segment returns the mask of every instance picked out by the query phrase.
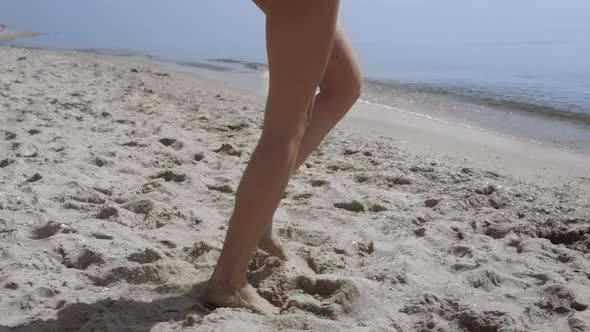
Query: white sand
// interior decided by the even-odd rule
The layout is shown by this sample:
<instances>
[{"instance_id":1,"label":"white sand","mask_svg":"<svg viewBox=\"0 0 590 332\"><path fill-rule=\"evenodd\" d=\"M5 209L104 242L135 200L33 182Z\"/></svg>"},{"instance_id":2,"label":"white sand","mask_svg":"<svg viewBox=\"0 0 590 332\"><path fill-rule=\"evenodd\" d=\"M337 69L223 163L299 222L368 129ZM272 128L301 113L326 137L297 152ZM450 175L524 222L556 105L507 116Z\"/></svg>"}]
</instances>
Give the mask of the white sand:
<instances>
[{"instance_id":1,"label":"white sand","mask_svg":"<svg viewBox=\"0 0 590 332\"><path fill-rule=\"evenodd\" d=\"M251 266L251 281L263 296L283 310L277 317L263 317L241 309L211 308L202 303L203 288L219 253L236 186L260 134L264 99L187 73L169 70L133 58L0 47L0 327L0 331L75 331L80 330L179 331L587 331L590 327L590 214L588 158L540 146L530 147L505 138L460 130L415 118L378 114L361 104L336 128L293 179L273 221L292 258L286 267L259 251Z\"/></svg>"}]
</instances>

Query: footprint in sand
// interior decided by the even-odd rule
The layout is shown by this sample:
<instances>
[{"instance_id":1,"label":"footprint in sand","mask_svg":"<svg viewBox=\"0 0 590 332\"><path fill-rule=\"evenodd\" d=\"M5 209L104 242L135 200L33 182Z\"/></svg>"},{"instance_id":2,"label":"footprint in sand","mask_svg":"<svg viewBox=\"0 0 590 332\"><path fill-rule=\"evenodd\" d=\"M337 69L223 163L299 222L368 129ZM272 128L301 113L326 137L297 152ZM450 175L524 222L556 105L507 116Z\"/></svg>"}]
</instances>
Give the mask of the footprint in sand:
<instances>
[{"instance_id":1,"label":"footprint in sand","mask_svg":"<svg viewBox=\"0 0 590 332\"><path fill-rule=\"evenodd\" d=\"M173 138L163 138L158 141L164 146L173 148L173 149L178 151L182 149L184 145L184 143Z\"/></svg>"},{"instance_id":2,"label":"footprint in sand","mask_svg":"<svg viewBox=\"0 0 590 332\"><path fill-rule=\"evenodd\" d=\"M469 286L478 289L482 289L489 292L500 286L504 283L505 278L492 269L484 267L473 271L468 271L465 280Z\"/></svg>"},{"instance_id":3,"label":"footprint in sand","mask_svg":"<svg viewBox=\"0 0 590 332\"><path fill-rule=\"evenodd\" d=\"M67 250L61 246L56 249L57 253L61 255L62 259L62 264L68 268L76 269L80 270L84 270L93 265L100 265L105 263L105 261L101 254L93 250L85 248L81 250Z\"/></svg>"},{"instance_id":4,"label":"footprint in sand","mask_svg":"<svg viewBox=\"0 0 590 332\"><path fill-rule=\"evenodd\" d=\"M293 196L293 199L297 201L306 200L314 196L312 195L314 194L307 192L303 192L305 193L300 193Z\"/></svg>"},{"instance_id":5,"label":"footprint in sand","mask_svg":"<svg viewBox=\"0 0 590 332\"><path fill-rule=\"evenodd\" d=\"M138 201L133 201L125 204L121 207L132 212L136 214L148 215L154 208L154 204L152 201L148 200L136 200Z\"/></svg>"},{"instance_id":6,"label":"footprint in sand","mask_svg":"<svg viewBox=\"0 0 590 332\"><path fill-rule=\"evenodd\" d=\"M99 233L93 233L90 235L94 238L101 240L112 240L115 238L112 236L107 234Z\"/></svg>"},{"instance_id":7,"label":"footprint in sand","mask_svg":"<svg viewBox=\"0 0 590 332\"><path fill-rule=\"evenodd\" d=\"M500 194L496 192L497 193L491 194L491 195L488 201L490 205L491 206L496 209L502 209L506 207L510 204L510 199L504 195Z\"/></svg>"},{"instance_id":8,"label":"footprint in sand","mask_svg":"<svg viewBox=\"0 0 590 332\"><path fill-rule=\"evenodd\" d=\"M92 164L99 167L103 167L108 164L108 160L102 157L96 157L91 160L91 164Z\"/></svg>"},{"instance_id":9,"label":"footprint in sand","mask_svg":"<svg viewBox=\"0 0 590 332\"><path fill-rule=\"evenodd\" d=\"M146 147L149 145L147 144L141 144L135 141L131 141L121 144L121 146L132 147L139 147L141 148Z\"/></svg>"},{"instance_id":10,"label":"footprint in sand","mask_svg":"<svg viewBox=\"0 0 590 332\"><path fill-rule=\"evenodd\" d=\"M9 159L2 159L4 160L0 160L0 168L4 168L16 162L15 160Z\"/></svg>"},{"instance_id":11,"label":"footprint in sand","mask_svg":"<svg viewBox=\"0 0 590 332\"><path fill-rule=\"evenodd\" d=\"M60 200L65 201L69 199L77 202L97 205L104 204L106 201L101 194L92 189L82 186L75 182L70 183L70 185L75 188L78 188L72 193L61 196Z\"/></svg>"},{"instance_id":12,"label":"footprint in sand","mask_svg":"<svg viewBox=\"0 0 590 332\"><path fill-rule=\"evenodd\" d=\"M153 263L157 261L162 259L161 255L159 253L152 249L147 248L143 251L137 252L130 254L127 258L128 261L135 262L141 264L146 264Z\"/></svg>"},{"instance_id":13,"label":"footprint in sand","mask_svg":"<svg viewBox=\"0 0 590 332\"><path fill-rule=\"evenodd\" d=\"M424 205L428 208L433 208L437 206L441 201L443 199L437 198L430 198L432 199L427 199L424 203Z\"/></svg>"},{"instance_id":14,"label":"footprint in sand","mask_svg":"<svg viewBox=\"0 0 590 332\"><path fill-rule=\"evenodd\" d=\"M467 257L468 258L473 258L474 256L474 251L472 247L462 245L458 245L451 248L450 247L449 253L453 255L454 256L461 258Z\"/></svg>"},{"instance_id":15,"label":"footprint in sand","mask_svg":"<svg viewBox=\"0 0 590 332\"><path fill-rule=\"evenodd\" d=\"M311 180L310 183L312 187L321 187L326 185L329 184L329 181L321 179L313 179L315 180Z\"/></svg>"},{"instance_id":16,"label":"footprint in sand","mask_svg":"<svg viewBox=\"0 0 590 332\"><path fill-rule=\"evenodd\" d=\"M356 248L358 252L361 256L370 255L375 251L375 248L374 241L371 241L367 242L357 242L356 244Z\"/></svg>"},{"instance_id":17,"label":"footprint in sand","mask_svg":"<svg viewBox=\"0 0 590 332\"><path fill-rule=\"evenodd\" d=\"M330 237L326 232L319 230L292 227L288 226L289 227L283 227L278 229L278 234L282 237L295 241L302 243L308 246L317 247L327 244L331 243L332 241Z\"/></svg>"},{"instance_id":18,"label":"footprint in sand","mask_svg":"<svg viewBox=\"0 0 590 332\"><path fill-rule=\"evenodd\" d=\"M318 248L314 248L306 255L305 260L307 264L315 273L320 274L331 273L341 269L345 268L345 262L343 257L337 254L333 251L326 251Z\"/></svg>"},{"instance_id":19,"label":"footprint in sand","mask_svg":"<svg viewBox=\"0 0 590 332\"><path fill-rule=\"evenodd\" d=\"M38 240L45 239L51 237L59 232L65 234L76 233L76 231L64 224L54 222L50 222L46 224L33 230L33 234L32 238Z\"/></svg>"},{"instance_id":20,"label":"footprint in sand","mask_svg":"<svg viewBox=\"0 0 590 332\"><path fill-rule=\"evenodd\" d=\"M353 201L343 202L338 202L334 203L334 207L352 212L356 212L357 213L361 212L365 212L365 208L363 204L360 202L356 200L351 200Z\"/></svg>"},{"instance_id":21,"label":"footprint in sand","mask_svg":"<svg viewBox=\"0 0 590 332\"><path fill-rule=\"evenodd\" d=\"M216 191L229 194L234 193L234 191L232 187L227 184L221 184L217 185L207 185L207 188L210 190Z\"/></svg>"},{"instance_id":22,"label":"footprint in sand","mask_svg":"<svg viewBox=\"0 0 590 332\"><path fill-rule=\"evenodd\" d=\"M170 170L166 170L166 171L159 172L159 173L155 175L150 177L152 179L161 178L165 180L166 182L170 182L171 181L179 183L184 182L187 178L187 176L183 174L177 174Z\"/></svg>"},{"instance_id":23,"label":"footprint in sand","mask_svg":"<svg viewBox=\"0 0 590 332\"><path fill-rule=\"evenodd\" d=\"M188 253L188 254L186 258L187 262L194 263L198 258L212 250L216 249L213 245L204 241L200 241L194 243L192 248L188 247L187 247L182 250Z\"/></svg>"},{"instance_id":24,"label":"footprint in sand","mask_svg":"<svg viewBox=\"0 0 590 332\"><path fill-rule=\"evenodd\" d=\"M548 239L553 244L563 244L572 249L578 250L585 253L590 252L590 226L578 226L574 224L574 225L563 226L561 227L537 225L530 227L514 229L517 234L521 234L528 235L535 238L541 238Z\"/></svg>"},{"instance_id":25,"label":"footprint in sand","mask_svg":"<svg viewBox=\"0 0 590 332\"><path fill-rule=\"evenodd\" d=\"M247 277L253 287L258 288L263 284L269 281L276 281L277 278L283 277L282 268L285 264L278 257L272 256L262 250L256 249L248 267ZM268 296L268 300L272 303L278 303L274 296L270 293L266 293L262 296ZM278 293L274 295L279 295Z\"/></svg>"},{"instance_id":26,"label":"footprint in sand","mask_svg":"<svg viewBox=\"0 0 590 332\"><path fill-rule=\"evenodd\" d=\"M358 183L364 183L371 184L379 186L382 185L386 185L391 188L391 187L399 185L410 185L413 183L412 179L403 176L399 176L391 177L393 176L374 175L370 175L362 173L354 176L354 181Z\"/></svg>"},{"instance_id":27,"label":"footprint in sand","mask_svg":"<svg viewBox=\"0 0 590 332\"><path fill-rule=\"evenodd\" d=\"M385 206L375 203L376 204L371 204L369 208L368 209L370 212L377 213L383 212L388 210Z\"/></svg>"},{"instance_id":28,"label":"footprint in sand","mask_svg":"<svg viewBox=\"0 0 590 332\"><path fill-rule=\"evenodd\" d=\"M476 189L475 192L482 195L488 195L488 196L492 194L496 191L496 186L492 185L489 185L485 187L480 189Z\"/></svg>"},{"instance_id":29,"label":"footprint in sand","mask_svg":"<svg viewBox=\"0 0 590 332\"><path fill-rule=\"evenodd\" d=\"M516 321L508 312L496 311L486 311L478 312L452 298L439 297L435 295L426 293L413 299L407 299L406 302L410 302L400 309L401 312L417 319L415 325L420 331L428 330L436 328L436 322L433 318L432 312L436 312L439 317L446 317L463 330L471 332L513 330L517 325Z\"/></svg>"},{"instance_id":30,"label":"footprint in sand","mask_svg":"<svg viewBox=\"0 0 590 332\"><path fill-rule=\"evenodd\" d=\"M466 309L455 315L458 325L465 330L470 332L487 331L495 331L514 330L510 327L516 327L517 324L515 319L507 312L493 310L480 312L473 310Z\"/></svg>"},{"instance_id":31,"label":"footprint in sand","mask_svg":"<svg viewBox=\"0 0 590 332\"><path fill-rule=\"evenodd\" d=\"M230 144L224 143L221 147L215 150L213 150L213 152L226 154L227 155L240 157L242 156L242 152L236 149Z\"/></svg>"},{"instance_id":32,"label":"footprint in sand","mask_svg":"<svg viewBox=\"0 0 590 332\"><path fill-rule=\"evenodd\" d=\"M328 166L326 167L332 171L336 172L339 171L351 171L356 170L356 169L353 164L341 162L337 163L335 163Z\"/></svg>"},{"instance_id":33,"label":"footprint in sand","mask_svg":"<svg viewBox=\"0 0 590 332\"><path fill-rule=\"evenodd\" d=\"M288 311L293 308L309 312L317 316L334 320L338 319L339 315L348 313L354 310L356 306L355 303L360 294L360 290L355 283L348 279L332 275L323 275L315 277L301 276L296 278L295 285L296 289L302 290L304 293L295 294L288 296L283 305L283 311Z\"/></svg>"},{"instance_id":34,"label":"footprint in sand","mask_svg":"<svg viewBox=\"0 0 590 332\"><path fill-rule=\"evenodd\" d=\"M354 155L362 151L359 150L347 149L345 149L343 153L346 156Z\"/></svg>"},{"instance_id":35,"label":"footprint in sand","mask_svg":"<svg viewBox=\"0 0 590 332\"><path fill-rule=\"evenodd\" d=\"M95 286L105 287L113 283L123 281L132 284L161 284L167 281L169 272L163 267L156 266L148 264L137 266L123 266L114 268L104 275L103 276L89 275L88 276L92 281Z\"/></svg>"},{"instance_id":36,"label":"footprint in sand","mask_svg":"<svg viewBox=\"0 0 590 332\"><path fill-rule=\"evenodd\" d=\"M119 216L119 212L117 208L113 206L104 206L95 217L98 219L104 220Z\"/></svg>"},{"instance_id":37,"label":"footprint in sand","mask_svg":"<svg viewBox=\"0 0 590 332\"><path fill-rule=\"evenodd\" d=\"M44 177L38 173L35 174L27 179L25 182L29 183L36 182L42 179Z\"/></svg>"},{"instance_id":38,"label":"footprint in sand","mask_svg":"<svg viewBox=\"0 0 590 332\"><path fill-rule=\"evenodd\" d=\"M517 229L519 225L517 224L500 223L498 224L494 224L489 226L485 228L484 233L486 235L495 239L499 239L503 238L513 231L513 230Z\"/></svg>"},{"instance_id":39,"label":"footprint in sand","mask_svg":"<svg viewBox=\"0 0 590 332\"><path fill-rule=\"evenodd\" d=\"M195 161L199 161L203 160L205 156L204 157L204 153L196 153L193 158Z\"/></svg>"},{"instance_id":40,"label":"footprint in sand","mask_svg":"<svg viewBox=\"0 0 590 332\"><path fill-rule=\"evenodd\" d=\"M553 316L569 315L576 312L584 311L588 309L588 304L579 301L575 292L563 285L557 284L550 284L542 289L541 296L541 300L535 303L534 305L548 314Z\"/></svg>"},{"instance_id":41,"label":"footprint in sand","mask_svg":"<svg viewBox=\"0 0 590 332\"><path fill-rule=\"evenodd\" d=\"M160 240L162 241L158 241L165 246L170 249L173 249L177 248L177 244L174 243L174 242L167 240Z\"/></svg>"},{"instance_id":42,"label":"footprint in sand","mask_svg":"<svg viewBox=\"0 0 590 332\"><path fill-rule=\"evenodd\" d=\"M435 171L436 170L432 167L426 166L412 166L410 169L411 172L418 173L418 172L423 173L431 173Z\"/></svg>"},{"instance_id":43,"label":"footprint in sand","mask_svg":"<svg viewBox=\"0 0 590 332\"><path fill-rule=\"evenodd\" d=\"M136 122L131 120L123 119L116 119L118 120L113 120L113 122L121 124L134 125L136 124Z\"/></svg>"},{"instance_id":44,"label":"footprint in sand","mask_svg":"<svg viewBox=\"0 0 590 332\"><path fill-rule=\"evenodd\" d=\"M5 131L5 140L12 140L16 138L17 136L17 134L9 131Z\"/></svg>"},{"instance_id":45,"label":"footprint in sand","mask_svg":"<svg viewBox=\"0 0 590 332\"><path fill-rule=\"evenodd\" d=\"M227 126L230 130L237 131L247 128L249 128L249 124L245 123L238 123L240 124L232 125L227 125Z\"/></svg>"},{"instance_id":46,"label":"footprint in sand","mask_svg":"<svg viewBox=\"0 0 590 332\"><path fill-rule=\"evenodd\" d=\"M419 228L418 228L414 230L414 234L418 237L424 237L426 233L426 228L422 227L421 227Z\"/></svg>"}]
</instances>

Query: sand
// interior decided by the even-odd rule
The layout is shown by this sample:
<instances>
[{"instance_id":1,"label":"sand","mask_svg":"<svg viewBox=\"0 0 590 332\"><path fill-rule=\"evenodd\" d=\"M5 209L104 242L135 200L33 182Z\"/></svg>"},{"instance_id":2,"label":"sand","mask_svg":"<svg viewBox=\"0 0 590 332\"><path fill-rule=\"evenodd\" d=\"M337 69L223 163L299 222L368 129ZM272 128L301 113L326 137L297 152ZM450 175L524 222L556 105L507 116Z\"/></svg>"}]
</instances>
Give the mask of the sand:
<instances>
[{"instance_id":1,"label":"sand","mask_svg":"<svg viewBox=\"0 0 590 332\"><path fill-rule=\"evenodd\" d=\"M189 73L171 70L138 58L0 47L0 326L0 331L394 331L584 331L590 330L590 175L585 164L565 164L566 160L586 163L589 158L537 145L527 156L517 153L528 145L486 134L465 132L433 123L385 114L379 122L360 104L332 132L291 181L273 222L292 258L285 266L259 250L250 265L250 280L260 294L282 310L280 316L264 317L242 309L212 308L201 301L205 285L219 252L234 199L233 193L260 134L264 98ZM536 166L535 160L544 160L552 166Z\"/></svg>"},{"instance_id":2,"label":"sand","mask_svg":"<svg viewBox=\"0 0 590 332\"><path fill-rule=\"evenodd\" d=\"M9 41L21 38L31 37L36 36L41 34L37 33L24 31L0 31L0 42L5 41Z\"/></svg>"}]
</instances>

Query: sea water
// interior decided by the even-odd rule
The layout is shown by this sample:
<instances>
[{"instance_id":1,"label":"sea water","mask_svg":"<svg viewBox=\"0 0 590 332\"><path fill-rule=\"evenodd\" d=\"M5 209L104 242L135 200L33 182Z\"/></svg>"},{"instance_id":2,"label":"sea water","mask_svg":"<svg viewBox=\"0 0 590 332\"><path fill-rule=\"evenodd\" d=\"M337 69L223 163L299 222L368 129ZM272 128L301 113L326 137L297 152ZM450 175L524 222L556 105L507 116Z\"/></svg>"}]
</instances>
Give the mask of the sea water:
<instances>
[{"instance_id":1,"label":"sea water","mask_svg":"<svg viewBox=\"0 0 590 332\"><path fill-rule=\"evenodd\" d=\"M590 154L590 2L583 0L554 1L544 0L500 0L489 2L458 0L444 2L427 0L342 0L339 18L357 54L365 78L361 102L381 105L385 111L410 113L454 125L470 127L543 144L552 144ZM43 1L20 0L0 2L0 21L12 29L42 32L41 36L10 43L21 46L75 49L124 55L146 55L153 59L177 63L187 68L200 68L220 77L237 77L245 75L264 78L267 68L264 35L264 17L251 1L223 0L209 1L179 0L172 2L149 0L108 0L91 2L68 0Z\"/></svg>"}]
</instances>

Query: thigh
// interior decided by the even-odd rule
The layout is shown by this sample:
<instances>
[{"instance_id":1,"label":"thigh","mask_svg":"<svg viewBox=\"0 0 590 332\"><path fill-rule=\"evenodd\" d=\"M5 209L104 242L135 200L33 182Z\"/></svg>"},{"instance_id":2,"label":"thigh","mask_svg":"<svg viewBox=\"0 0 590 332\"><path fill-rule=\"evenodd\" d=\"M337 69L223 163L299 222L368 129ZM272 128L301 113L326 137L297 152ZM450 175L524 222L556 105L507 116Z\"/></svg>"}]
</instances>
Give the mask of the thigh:
<instances>
[{"instance_id":1,"label":"thigh","mask_svg":"<svg viewBox=\"0 0 590 332\"><path fill-rule=\"evenodd\" d=\"M327 66L321 79L320 86L323 92L329 94L333 92L343 92L352 91L356 92L360 90L361 74L361 70L351 45L341 25L339 23L336 30L332 47ZM265 13L267 13L271 0L251 0Z\"/></svg>"},{"instance_id":2,"label":"thigh","mask_svg":"<svg viewBox=\"0 0 590 332\"><path fill-rule=\"evenodd\" d=\"M265 120L270 126L277 125L284 128L305 119L307 108L326 71L336 31L337 16L339 0L283 0L272 1L267 9L266 21L267 49L269 68L269 91Z\"/></svg>"},{"instance_id":3,"label":"thigh","mask_svg":"<svg viewBox=\"0 0 590 332\"><path fill-rule=\"evenodd\" d=\"M270 0L252 0L265 14L267 11L268 6L270 2Z\"/></svg>"}]
</instances>

